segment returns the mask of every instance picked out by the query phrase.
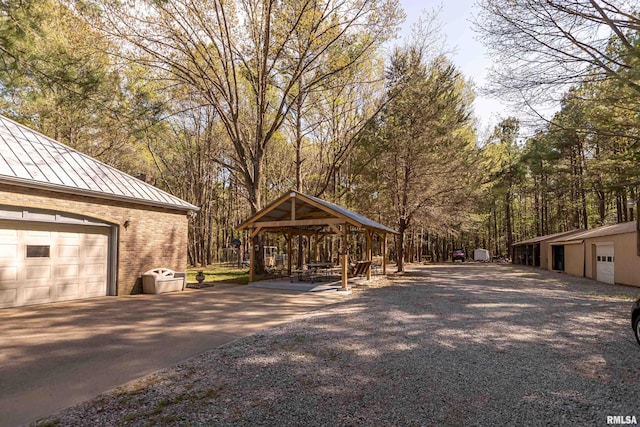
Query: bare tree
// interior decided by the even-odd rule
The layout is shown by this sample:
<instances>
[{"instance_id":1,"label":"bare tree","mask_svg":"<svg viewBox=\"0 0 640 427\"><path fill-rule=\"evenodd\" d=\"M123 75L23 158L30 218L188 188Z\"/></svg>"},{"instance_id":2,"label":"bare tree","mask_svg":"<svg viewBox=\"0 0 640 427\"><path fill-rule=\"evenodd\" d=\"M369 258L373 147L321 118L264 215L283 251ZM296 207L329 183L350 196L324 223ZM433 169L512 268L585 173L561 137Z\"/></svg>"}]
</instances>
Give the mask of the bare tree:
<instances>
[{"instance_id":1,"label":"bare tree","mask_svg":"<svg viewBox=\"0 0 640 427\"><path fill-rule=\"evenodd\" d=\"M216 111L234 149L229 157L213 159L241 178L252 213L258 212L264 202L264 162L271 143L298 97L314 89L333 76L346 70L393 35L402 15L397 0L292 0L288 1L266 0L205 1L197 0L111 2L98 0L101 8L100 27L122 43L117 54L125 58L161 70L168 85L184 86ZM258 251L257 273L263 270L262 251Z\"/></svg>"},{"instance_id":2,"label":"bare tree","mask_svg":"<svg viewBox=\"0 0 640 427\"><path fill-rule=\"evenodd\" d=\"M400 14L397 0L332 1L322 0L298 0L283 2L272 0L201 1L195 0L166 1L102 2L102 27L112 35L125 43L119 54L148 66L158 68L165 73L167 81L177 85L184 85L215 109L234 147L233 159L216 159L225 166L241 175L252 212L261 209L262 199L264 157L271 141L296 101L297 93L304 94L337 73L348 68L394 33ZM335 51L341 52L339 60L328 64L325 60L330 52L336 59ZM305 90L295 90L303 75L313 75L311 79L304 79Z\"/></svg>"},{"instance_id":3,"label":"bare tree","mask_svg":"<svg viewBox=\"0 0 640 427\"><path fill-rule=\"evenodd\" d=\"M606 78L612 78L640 93L640 86L633 72L640 60L640 48L637 42L637 32L640 27L640 19L637 14L640 3L636 0L627 1L595 0L481 0L477 4L481 11L474 23L482 41L497 60L490 74L492 94L520 99L531 102L541 98L548 99L559 89L560 94L573 85L579 85L586 81L596 81Z\"/></svg>"}]
</instances>

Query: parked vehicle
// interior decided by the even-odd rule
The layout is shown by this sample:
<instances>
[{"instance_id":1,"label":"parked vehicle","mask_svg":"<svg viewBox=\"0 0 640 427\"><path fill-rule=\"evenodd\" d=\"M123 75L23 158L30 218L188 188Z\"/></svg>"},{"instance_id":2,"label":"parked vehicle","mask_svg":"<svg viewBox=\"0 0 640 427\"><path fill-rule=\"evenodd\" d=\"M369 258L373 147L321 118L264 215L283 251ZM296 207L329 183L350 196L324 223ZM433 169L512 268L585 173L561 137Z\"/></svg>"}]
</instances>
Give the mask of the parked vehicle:
<instances>
[{"instance_id":1,"label":"parked vehicle","mask_svg":"<svg viewBox=\"0 0 640 427\"><path fill-rule=\"evenodd\" d=\"M465 253L463 249L454 249L452 253L452 261L455 262L456 260L460 260L463 262L465 262L465 257L466 259Z\"/></svg>"},{"instance_id":2,"label":"parked vehicle","mask_svg":"<svg viewBox=\"0 0 640 427\"><path fill-rule=\"evenodd\" d=\"M640 297L635 302L632 308L631 313L631 321L633 330L638 344L640 344Z\"/></svg>"}]
</instances>

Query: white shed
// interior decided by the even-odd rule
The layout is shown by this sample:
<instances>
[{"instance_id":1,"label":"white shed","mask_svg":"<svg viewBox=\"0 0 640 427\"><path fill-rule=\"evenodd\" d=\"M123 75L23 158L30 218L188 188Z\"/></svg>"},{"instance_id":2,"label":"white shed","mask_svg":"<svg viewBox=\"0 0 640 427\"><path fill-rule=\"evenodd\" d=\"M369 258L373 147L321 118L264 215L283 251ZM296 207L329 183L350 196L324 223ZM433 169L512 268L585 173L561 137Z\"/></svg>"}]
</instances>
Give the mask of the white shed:
<instances>
[{"instance_id":1,"label":"white shed","mask_svg":"<svg viewBox=\"0 0 640 427\"><path fill-rule=\"evenodd\" d=\"M473 259L476 261L488 262L491 260L489 251L486 249L479 248L474 250Z\"/></svg>"}]
</instances>

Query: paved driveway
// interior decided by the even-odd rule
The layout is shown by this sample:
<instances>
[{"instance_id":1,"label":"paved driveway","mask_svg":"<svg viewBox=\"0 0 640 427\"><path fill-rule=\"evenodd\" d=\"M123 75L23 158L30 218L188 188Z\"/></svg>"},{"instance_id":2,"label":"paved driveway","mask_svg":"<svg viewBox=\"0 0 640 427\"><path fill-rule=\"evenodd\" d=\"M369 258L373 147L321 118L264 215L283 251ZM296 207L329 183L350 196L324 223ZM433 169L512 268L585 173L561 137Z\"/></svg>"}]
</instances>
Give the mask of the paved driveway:
<instances>
[{"instance_id":1,"label":"paved driveway","mask_svg":"<svg viewBox=\"0 0 640 427\"><path fill-rule=\"evenodd\" d=\"M289 320L295 316L344 298L340 293L305 293L259 289L236 285L218 285L212 288L154 296L140 295L115 298L111 297L72 302L0 310L0 426L11 426L26 423L92 397L102 392L269 326Z\"/></svg>"}]
</instances>

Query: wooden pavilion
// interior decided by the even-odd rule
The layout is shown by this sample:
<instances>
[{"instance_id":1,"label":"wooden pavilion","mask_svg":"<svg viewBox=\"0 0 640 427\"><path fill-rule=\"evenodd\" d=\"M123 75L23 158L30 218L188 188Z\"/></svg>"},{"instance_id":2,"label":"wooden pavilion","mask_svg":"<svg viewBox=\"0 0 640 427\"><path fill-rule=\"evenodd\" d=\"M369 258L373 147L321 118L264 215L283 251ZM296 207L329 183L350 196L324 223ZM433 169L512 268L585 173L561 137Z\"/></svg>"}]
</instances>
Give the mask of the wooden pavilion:
<instances>
[{"instance_id":1,"label":"wooden pavilion","mask_svg":"<svg viewBox=\"0 0 640 427\"><path fill-rule=\"evenodd\" d=\"M247 230L249 234L250 262L249 280L254 282L254 270L255 256L254 239L259 235L265 232L283 233L287 242L288 266L288 272L291 276L292 253L291 248L292 237L300 235L316 236L316 244L325 237L331 235L337 235L341 237L341 273L342 289L347 290L348 276L349 254L347 239L352 232L363 233L366 238L365 253L368 261L372 262L372 240L375 235L382 237L382 273L386 274L387 235L399 233L364 216L340 206L296 191L289 191L272 202L237 227L238 230ZM366 271L367 279L371 279L371 265Z\"/></svg>"}]
</instances>

